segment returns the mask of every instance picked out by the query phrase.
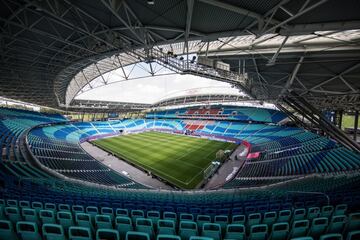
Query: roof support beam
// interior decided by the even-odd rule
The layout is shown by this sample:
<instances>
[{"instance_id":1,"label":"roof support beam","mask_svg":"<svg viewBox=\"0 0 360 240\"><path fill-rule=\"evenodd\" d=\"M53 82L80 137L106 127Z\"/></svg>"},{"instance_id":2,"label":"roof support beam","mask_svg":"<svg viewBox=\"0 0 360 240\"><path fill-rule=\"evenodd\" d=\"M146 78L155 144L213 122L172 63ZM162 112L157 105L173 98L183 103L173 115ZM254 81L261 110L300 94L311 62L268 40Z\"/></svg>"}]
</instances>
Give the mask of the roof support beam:
<instances>
[{"instance_id":1,"label":"roof support beam","mask_svg":"<svg viewBox=\"0 0 360 240\"><path fill-rule=\"evenodd\" d=\"M290 36L285 36L285 37L278 49L271 59L268 61L267 66L273 66L275 63L278 56L279 55L281 50L285 44L289 37Z\"/></svg>"},{"instance_id":2,"label":"roof support beam","mask_svg":"<svg viewBox=\"0 0 360 240\"><path fill-rule=\"evenodd\" d=\"M122 63L119 57L119 55L116 55L116 57L122 70L124 77L127 81L128 77L129 76L127 76Z\"/></svg>"},{"instance_id":3,"label":"roof support beam","mask_svg":"<svg viewBox=\"0 0 360 240\"><path fill-rule=\"evenodd\" d=\"M192 18L193 10L194 0L187 0L187 13L186 20L185 37L185 41L184 48L186 48L187 57L188 57L189 47L188 43L189 35L191 27Z\"/></svg>"},{"instance_id":4,"label":"roof support beam","mask_svg":"<svg viewBox=\"0 0 360 240\"><path fill-rule=\"evenodd\" d=\"M136 31L131 24L124 20L118 13L119 12L115 10L107 0L101 0L101 1L106 8L123 24L124 24L129 31L141 42L145 44L146 40L145 42L144 36L140 36Z\"/></svg>"},{"instance_id":5,"label":"roof support beam","mask_svg":"<svg viewBox=\"0 0 360 240\"><path fill-rule=\"evenodd\" d=\"M207 4L215 6L221 8L243 15L251 17L256 19L260 27L261 26L262 26L264 22L264 19L262 15L244 8L243 8L225 3L220 1L214 0L198 0L200 1Z\"/></svg>"},{"instance_id":6,"label":"roof support beam","mask_svg":"<svg viewBox=\"0 0 360 240\"><path fill-rule=\"evenodd\" d=\"M281 22L270 28L266 30L261 34L264 34L269 33L278 28L281 27L287 23L297 18L306 13L323 4L329 0L321 0L319 1L318 1L312 5L306 8L301 8L296 14L289 18Z\"/></svg>"},{"instance_id":7,"label":"roof support beam","mask_svg":"<svg viewBox=\"0 0 360 240\"><path fill-rule=\"evenodd\" d=\"M106 86L107 84L107 82L104 77L97 65L98 64L94 63L95 66L98 71L100 76L101 76L102 80Z\"/></svg>"},{"instance_id":8,"label":"roof support beam","mask_svg":"<svg viewBox=\"0 0 360 240\"><path fill-rule=\"evenodd\" d=\"M354 93L358 92L350 85L352 84L350 84L346 81L342 75L339 76L339 77L345 84L349 89L352 89L350 90Z\"/></svg>"},{"instance_id":9,"label":"roof support beam","mask_svg":"<svg viewBox=\"0 0 360 240\"><path fill-rule=\"evenodd\" d=\"M88 52L92 54L97 54L97 53L89 49L77 44L75 44L72 42L65 39L60 38L47 32L33 28L28 27L14 22L9 21L6 19L0 17L0 21L4 22L11 25L24 29L29 30L27 31L33 32L37 34L45 36L55 40L69 45L77 48Z\"/></svg>"},{"instance_id":10,"label":"roof support beam","mask_svg":"<svg viewBox=\"0 0 360 240\"><path fill-rule=\"evenodd\" d=\"M304 55L303 57L302 55L295 67L291 75L286 83L284 87L281 91L279 95L279 99L282 95L283 97L285 94L289 89L293 83L295 78L296 78L296 76L304 59Z\"/></svg>"},{"instance_id":11,"label":"roof support beam","mask_svg":"<svg viewBox=\"0 0 360 240\"><path fill-rule=\"evenodd\" d=\"M91 89L93 88L85 74L83 70L81 70L81 72L84 78Z\"/></svg>"},{"instance_id":12,"label":"roof support beam","mask_svg":"<svg viewBox=\"0 0 360 240\"><path fill-rule=\"evenodd\" d=\"M348 73L360 67L360 63L358 63L353 66L347 69L339 74L332 77L314 86L310 89L310 91L314 90L319 87L321 87L321 86L330 82L337 78L339 78L339 77Z\"/></svg>"},{"instance_id":13,"label":"roof support beam","mask_svg":"<svg viewBox=\"0 0 360 240\"><path fill-rule=\"evenodd\" d=\"M266 22L265 24L261 24L261 25L265 25L263 26L262 27L262 31L271 23L275 24L279 23L279 21L273 19L274 16L279 7L287 3L292 0L283 0L275 6L263 15L263 17L264 19L268 17L269 17ZM243 32L249 32L249 28L250 29L258 23L260 27L260 24L258 19L257 19L251 23L245 28ZM218 47L218 50L222 48L224 46L228 44L235 39L235 37L231 37L231 38ZM240 35L242 34L237 34ZM253 32L252 34L254 34Z\"/></svg>"}]
</instances>

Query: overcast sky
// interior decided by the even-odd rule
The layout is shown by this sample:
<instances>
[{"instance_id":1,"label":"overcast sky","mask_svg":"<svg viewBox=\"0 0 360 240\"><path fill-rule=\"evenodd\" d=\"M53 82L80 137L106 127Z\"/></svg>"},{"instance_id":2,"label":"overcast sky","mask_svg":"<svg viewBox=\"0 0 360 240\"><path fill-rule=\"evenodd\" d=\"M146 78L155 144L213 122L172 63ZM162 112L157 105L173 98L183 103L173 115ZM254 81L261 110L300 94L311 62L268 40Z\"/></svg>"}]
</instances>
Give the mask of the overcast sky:
<instances>
[{"instance_id":1,"label":"overcast sky","mask_svg":"<svg viewBox=\"0 0 360 240\"><path fill-rule=\"evenodd\" d=\"M240 94L238 89L231 88L230 84L196 76L187 74L185 75L176 74L143 78L139 79L124 81L120 70L116 70L116 72L106 76L109 82L120 81L120 82L110 84L105 86L90 90L79 95L77 99L103 100L142 103L149 103L151 104L164 99L179 96L199 94L215 93ZM135 72L139 77L142 70L137 69Z\"/></svg>"}]
</instances>

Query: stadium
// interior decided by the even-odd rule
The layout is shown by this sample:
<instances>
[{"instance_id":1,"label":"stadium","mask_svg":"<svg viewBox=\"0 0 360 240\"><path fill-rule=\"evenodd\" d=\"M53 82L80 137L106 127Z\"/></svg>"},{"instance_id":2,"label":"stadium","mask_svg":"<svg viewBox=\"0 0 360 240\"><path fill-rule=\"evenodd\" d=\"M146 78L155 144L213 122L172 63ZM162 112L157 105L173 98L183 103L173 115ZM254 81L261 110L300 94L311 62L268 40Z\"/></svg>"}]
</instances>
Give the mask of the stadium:
<instances>
[{"instance_id":1,"label":"stadium","mask_svg":"<svg viewBox=\"0 0 360 240\"><path fill-rule=\"evenodd\" d=\"M360 240L360 139L359 135L360 83L360 1L354 0L47 0L1 0L0 4L1 46L0 75L0 240L260 240Z\"/></svg>"}]
</instances>

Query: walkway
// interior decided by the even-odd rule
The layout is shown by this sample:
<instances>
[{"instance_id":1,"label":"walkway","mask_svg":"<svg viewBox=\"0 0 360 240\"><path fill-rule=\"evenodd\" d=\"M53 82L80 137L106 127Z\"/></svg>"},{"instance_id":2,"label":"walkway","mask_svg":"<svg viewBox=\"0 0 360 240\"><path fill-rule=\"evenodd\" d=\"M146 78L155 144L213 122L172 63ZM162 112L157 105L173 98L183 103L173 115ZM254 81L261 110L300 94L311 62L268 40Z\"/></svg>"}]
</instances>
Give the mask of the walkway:
<instances>
[{"instance_id":1,"label":"walkway","mask_svg":"<svg viewBox=\"0 0 360 240\"><path fill-rule=\"evenodd\" d=\"M247 153L247 152L246 148L242 145L241 145L231 154L230 159L223 164L221 166L218 170L216 174L208 181L204 187L204 189L214 189L223 185L228 181L235 177L235 176L244 163L246 158L245 157ZM239 156L238 157L239 160L235 160L235 156Z\"/></svg>"}]
</instances>

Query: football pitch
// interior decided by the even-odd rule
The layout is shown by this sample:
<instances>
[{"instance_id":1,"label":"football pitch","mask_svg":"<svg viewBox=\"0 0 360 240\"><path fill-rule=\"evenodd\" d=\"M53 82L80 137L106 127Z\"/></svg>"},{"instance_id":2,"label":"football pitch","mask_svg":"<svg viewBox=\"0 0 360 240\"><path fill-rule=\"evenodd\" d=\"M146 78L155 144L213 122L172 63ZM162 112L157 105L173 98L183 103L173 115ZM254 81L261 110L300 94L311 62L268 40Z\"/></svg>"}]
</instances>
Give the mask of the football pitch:
<instances>
[{"instance_id":1,"label":"football pitch","mask_svg":"<svg viewBox=\"0 0 360 240\"><path fill-rule=\"evenodd\" d=\"M185 189L194 189L201 183L204 177L204 171L216 157L217 150L232 150L238 145L231 143L211 140L159 132L145 132L143 133L133 134L97 140L92 142L99 147L111 153L146 170L180 188Z\"/></svg>"}]
</instances>

